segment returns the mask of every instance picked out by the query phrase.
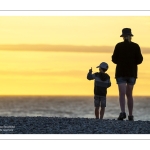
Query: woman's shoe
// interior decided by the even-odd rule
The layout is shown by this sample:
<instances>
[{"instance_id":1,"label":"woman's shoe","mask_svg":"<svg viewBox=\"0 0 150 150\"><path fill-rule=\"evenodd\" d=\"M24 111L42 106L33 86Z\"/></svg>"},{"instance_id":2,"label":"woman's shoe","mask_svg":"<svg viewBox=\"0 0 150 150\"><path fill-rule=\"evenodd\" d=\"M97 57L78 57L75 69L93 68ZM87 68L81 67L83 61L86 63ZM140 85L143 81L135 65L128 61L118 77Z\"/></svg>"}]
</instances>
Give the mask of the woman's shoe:
<instances>
[{"instance_id":1,"label":"woman's shoe","mask_svg":"<svg viewBox=\"0 0 150 150\"><path fill-rule=\"evenodd\" d=\"M126 113L125 112L121 112L118 118L118 120L122 120L126 118Z\"/></svg>"},{"instance_id":2,"label":"woman's shoe","mask_svg":"<svg viewBox=\"0 0 150 150\"><path fill-rule=\"evenodd\" d=\"M134 116L128 116L128 120L130 121L134 121Z\"/></svg>"}]
</instances>

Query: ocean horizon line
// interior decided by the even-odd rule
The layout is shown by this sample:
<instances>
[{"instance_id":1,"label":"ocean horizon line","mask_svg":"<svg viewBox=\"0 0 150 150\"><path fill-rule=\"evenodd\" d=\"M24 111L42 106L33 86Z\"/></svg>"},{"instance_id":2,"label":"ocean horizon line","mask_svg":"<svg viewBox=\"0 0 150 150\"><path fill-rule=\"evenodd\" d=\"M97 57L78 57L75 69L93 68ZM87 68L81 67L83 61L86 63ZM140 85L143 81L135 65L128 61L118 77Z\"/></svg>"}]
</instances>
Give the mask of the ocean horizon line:
<instances>
[{"instance_id":1,"label":"ocean horizon line","mask_svg":"<svg viewBox=\"0 0 150 150\"><path fill-rule=\"evenodd\" d=\"M17 95L18 94L14 95L0 95L0 97L21 97L19 96L26 97L92 97L95 95L41 95L43 94L39 95L35 95L37 94L33 95L35 94L31 95L19 94ZM150 95L133 95L133 99L135 97L150 97ZM106 98L109 97L119 97L119 95L107 95Z\"/></svg>"}]
</instances>

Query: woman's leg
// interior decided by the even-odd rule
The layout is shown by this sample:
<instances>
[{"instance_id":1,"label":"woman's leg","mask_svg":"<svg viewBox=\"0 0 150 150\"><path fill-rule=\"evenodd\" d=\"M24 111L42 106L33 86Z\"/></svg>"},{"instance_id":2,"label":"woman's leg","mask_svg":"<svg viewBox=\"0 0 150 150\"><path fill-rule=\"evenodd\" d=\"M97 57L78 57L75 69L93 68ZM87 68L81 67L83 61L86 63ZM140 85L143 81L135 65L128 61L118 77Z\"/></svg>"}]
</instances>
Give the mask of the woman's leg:
<instances>
[{"instance_id":1,"label":"woman's leg","mask_svg":"<svg viewBox=\"0 0 150 150\"><path fill-rule=\"evenodd\" d=\"M126 83L121 83L123 84L118 84L119 94L119 100L120 104L121 112L125 112L125 101L126 87Z\"/></svg>"},{"instance_id":2,"label":"woman's leg","mask_svg":"<svg viewBox=\"0 0 150 150\"><path fill-rule=\"evenodd\" d=\"M103 119L104 114L105 110L105 107L101 107L100 114L100 119Z\"/></svg>"},{"instance_id":3,"label":"woman's leg","mask_svg":"<svg viewBox=\"0 0 150 150\"><path fill-rule=\"evenodd\" d=\"M96 119L99 119L99 107L95 107L95 115Z\"/></svg>"},{"instance_id":4,"label":"woman's leg","mask_svg":"<svg viewBox=\"0 0 150 150\"><path fill-rule=\"evenodd\" d=\"M132 116L133 106L133 98L132 94L133 88L135 86L131 85L127 85L126 88L126 89L127 103L129 112L129 116Z\"/></svg>"}]
</instances>

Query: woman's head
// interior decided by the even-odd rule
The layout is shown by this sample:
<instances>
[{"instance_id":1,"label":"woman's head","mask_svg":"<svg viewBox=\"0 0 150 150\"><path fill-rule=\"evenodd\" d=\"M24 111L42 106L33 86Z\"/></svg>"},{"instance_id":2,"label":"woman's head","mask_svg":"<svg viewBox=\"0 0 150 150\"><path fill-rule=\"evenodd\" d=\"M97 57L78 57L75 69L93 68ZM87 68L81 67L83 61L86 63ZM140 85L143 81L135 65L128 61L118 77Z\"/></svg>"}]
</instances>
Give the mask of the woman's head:
<instances>
[{"instance_id":1,"label":"woman's head","mask_svg":"<svg viewBox=\"0 0 150 150\"><path fill-rule=\"evenodd\" d=\"M129 28L123 28L122 31L122 35L119 37L124 37L122 38L126 41L129 41L130 42L132 38L130 38L134 35L131 33L131 29Z\"/></svg>"},{"instance_id":2,"label":"woman's head","mask_svg":"<svg viewBox=\"0 0 150 150\"><path fill-rule=\"evenodd\" d=\"M130 42L132 38L132 36L128 35L124 36L123 35L123 39L129 41Z\"/></svg>"},{"instance_id":3,"label":"woman's head","mask_svg":"<svg viewBox=\"0 0 150 150\"><path fill-rule=\"evenodd\" d=\"M131 29L129 28L123 28L122 31L122 35L119 36L121 37L129 35L132 36L134 35L131 33Z\"/></svg>"}]
</instances>

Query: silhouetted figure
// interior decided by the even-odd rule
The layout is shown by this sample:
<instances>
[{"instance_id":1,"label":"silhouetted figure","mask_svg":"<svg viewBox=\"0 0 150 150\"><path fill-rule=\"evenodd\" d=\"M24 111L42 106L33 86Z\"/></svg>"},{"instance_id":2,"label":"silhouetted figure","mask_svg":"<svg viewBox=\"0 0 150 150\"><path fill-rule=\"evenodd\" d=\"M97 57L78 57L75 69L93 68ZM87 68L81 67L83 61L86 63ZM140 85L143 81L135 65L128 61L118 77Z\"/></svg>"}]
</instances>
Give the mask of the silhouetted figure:
<instances>
[{"instance_id":1,"label":"silhouetted figure","mask_svg":"<svg viewBox=\"0 0 150 150\"><path fill-rule=\"evenodd\" d=\"M124 28L122 31L122 35L119 37L123 37L123 39L124 41L117 44L116 44L112 57L112 62L116 64L116 70L115 75L116 81L118 85L119 93L119 100L120 104L121 112L118 118L118 120L122 120L126 118L125 107L125 94L127 98L127 101L128 109L129 113L128 120L134 120L133 113L132 115L133 109L133 99L132 92L136 81L138 68L137 65L142 63L143 59L140 48L138 44L131 41L131 37L133 36L130 28Z\"/></svg>"},{"instance_id":2,"label":"silhouetted figure","mask_svg":"<svg viewBox=\"0 0 150 150\"><path fill-rule=\"evenodd\" d=\"M95 79L94 90L94 101L95 111L95 115L96 119L99 119L99 115L100 113L100 119L103 119L104 114L106 105L106 98L107 92L107 88L111 86L110 77L109 75L104 72L106 72L108 68L108 64L104 62L103 62L98 66L96 67L99 68L99 72L92 74L92 67L89 71L87 75L87 79L90 80L91 80ZM99 108L101 107L100 111L99 113Z\"/></svg>"}]
</instances>

